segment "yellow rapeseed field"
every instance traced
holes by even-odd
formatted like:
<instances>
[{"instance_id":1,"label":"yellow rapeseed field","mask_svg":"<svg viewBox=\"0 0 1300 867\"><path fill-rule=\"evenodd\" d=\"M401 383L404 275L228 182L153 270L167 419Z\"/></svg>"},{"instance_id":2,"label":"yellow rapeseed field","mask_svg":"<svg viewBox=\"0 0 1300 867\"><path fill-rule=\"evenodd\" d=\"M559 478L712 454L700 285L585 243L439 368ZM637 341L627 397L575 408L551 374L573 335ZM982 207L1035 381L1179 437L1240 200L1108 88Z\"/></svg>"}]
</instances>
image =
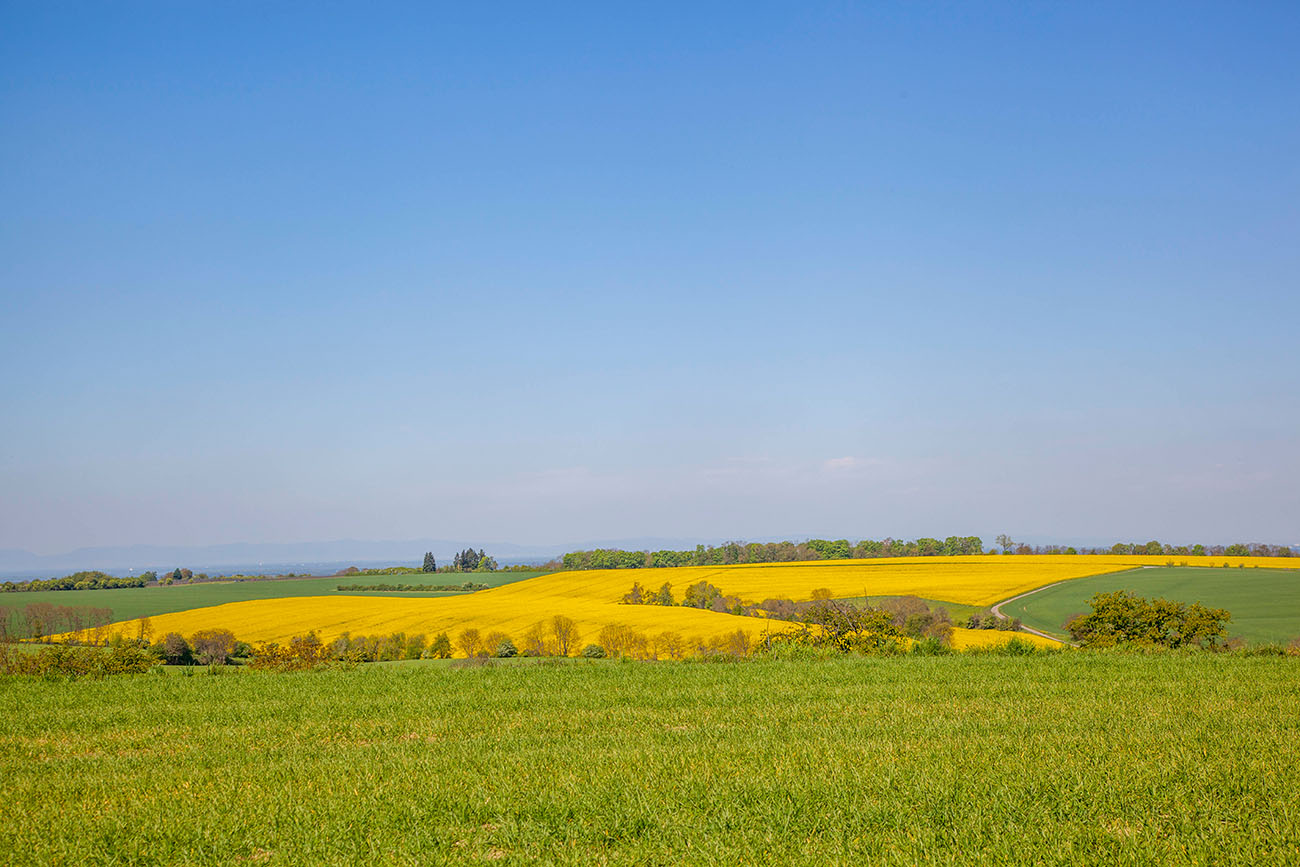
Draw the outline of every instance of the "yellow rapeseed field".
<instances>
[{"instance_id":1,"label":"yellow rapeseed field","mask_svg":"<svg viewBox=\"0 0 1300 867\"><path fill-rule=\"evenodd\" d=\"M596 640L602 627L621 625L651 636L672 632L689 642L703 642L742 630L752 638L789 628L786 623L680 607L623 605L619 602L635 580L652 591L667 581L679 602L689 585L705 580L749 603L771 598L804 600L823 587L834 597L914 595L928 599L984 606L1057 581L1147 566L1165 566L1172 558L1137 556L987 556L899 558L657 569L572 571L545 575L460 597L416 598L333 596L254 600L152 617L154 635L177 632L187 636L206 628L227 628L244 641L281 641L313 630L325 641L347 631L354 635L446 632L453 637L465 628L504 633L519 643L531 626L558 613L574 619L581 636L579 645ZM1300 558L1175 557L1177 565L1210 566L1237 565L1300 568ZM1010 640L1011 633L957 631L953 644L960 648ZM124 632L135 627L121 623Z\"/></svg>"},{"instance_id":2,"label":"yellow rapeseed field","mask_svg":"<svg viewBox=\"0 0 1300 867\"><path fill-rule=\"evenodd\" d=\"M972 630L958 627L954 629L951 643L952 649L960 650L980 649L1000 646L1007 643L1013 638L1042 647L1061 647L1060 643L1031 633L993 630Z\"/></svg>"}]
</instances>

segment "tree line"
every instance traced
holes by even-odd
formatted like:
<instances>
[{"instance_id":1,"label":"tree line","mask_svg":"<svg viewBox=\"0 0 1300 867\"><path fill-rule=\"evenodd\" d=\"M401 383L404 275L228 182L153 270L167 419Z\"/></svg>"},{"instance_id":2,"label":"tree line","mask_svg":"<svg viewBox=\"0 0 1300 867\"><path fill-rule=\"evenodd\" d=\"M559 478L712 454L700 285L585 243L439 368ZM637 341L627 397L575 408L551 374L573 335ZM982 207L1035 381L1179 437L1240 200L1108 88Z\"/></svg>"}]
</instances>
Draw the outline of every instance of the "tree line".
<instances>
[{"instance_id":1,"label":"tree line","mask_svg":"<svg viewBox=\"0 0 1300 867\"><path fill-rule=\"evenodd\" d=\"M599 549L566 553L560 560L565 569L661 568L687 566L702 566L883 557L972 555L984 553L982 539L974 536L963 537L951 536L943 540L922 538L911 541L889 539L860 541L813 539L802 542L787 541L766 543L729 542L718 546L697 545L694 550L627 551L619 549Z\"/></svg>"},{"instance_id":2,"label":"tree line","mask_svg":"<svg viewBox=\"0 0 1300 867\"><path fill-rule=\"evenodd\" d=\"M380 583L376 584L360 584L340 585L336 586L336 591L384 591L388 592L409 591L450 592L475 592L481 590L488 589L490 585L467 581L457 585L401 584Z\"/></svg>"},{"instance_id":3,"label":"tree line","mask_svg":"<svg viewBox=\"0 0 1300 867\"><path fill-rule=\"evenodd\" d=\"M138 576L116 577L100 571L81 571L63 577L46 579L33 579L25 581L6 581L0 584L0 592L20 592L111 589L142 587L156 579L156 575L151 572L142 574Z\"/></svg>"},{"instance_id":4,"label":"tree line","mask_svg":"<svg viewBox=\"0 0 1300 867\"><path fill-rule=\"evenodd\" d=\"M802 542L787 541L766 543L729 542L718 546L698 545L692 550L649 550L595 549L565 553L557 565L567 570L657 568L829 560L994 554L1210 556L1255 557L1283 557L1296 556L1289 546L1258 543L1238 543L1230 545L1173 545L1153 540L1145 543L1118 542L1109 547L1033 546L1015 541L1003 533L997 537L998 547L985 548L982 538L977 536L950 536L942 540L926 537L908 541L889 538L862 541L812 539Z\"/></svg>"},{"instance_id":5,"label":"tree line","mask_svg":"<svg viewBox=\"0 0 1300 867\"><path fill-rule=\"evenodd\" d=\"M117 589L199 583L217 580L226 581L248 581L306 577L315 577L309 573L282 573L274 575L228 575L197 573L188 568L177 567L170 571L148 570L132 576L118 577L96 570L79 571L62 577L19 581L9 580L0 582L0 592L20 592ZM422 567L398 566L368 569L359 569L353 565L334 574L341 576L395 575L429 573L468 572L493 572L501 570L495 558L480 550L467 549L456 554L451 567L438 567L432 552L426 553ZM534 566L507 566L504 571L532 571Z\"/></svg>"},{"instance_id":6,"label":"tree line","mask_svg":"<svg viewBox=\"0 0 1300 867\"><path fill-rule=\"evenodd\" d=\"M824 625L819 622L834 612L844 616L855 616L858 610L883 614L898 630L897 635L917 639L928 638L950 645L953 626L949 612L942 606L932 607L917 596L887 597L874 607L866 602L858 603L834 599L831 589L823 588L813 590L809 601L796 601L782 597L747 603L736 596L726 594L718 587L707 581L703 580L687 586L679 604L676 600L667 581L656 591L648 591L637 581L621 600L623 604L691 607L739 616L759 617L796 623ZM988 613L985 621L978 614L967 622L977 624L973 628L999 628L1001 620ZM1007 621L1015 625L1001 628L1019 628L1019 621Z\"/></svg>"},{"instance_id":7,"label":"tree line","mask_svg":"<svg viewBox=\"0 0 1300 867\"><path fill-rule=\"evenodd\" d=\"M113 622L113 610L107 607L55 605L47 602L34 602L22 607L14 606L0 606L0 642L24 640L40 640L52 635L87 630L98 631L100 639L104 638L103 629Z\"/></svg>"}]
</instances>

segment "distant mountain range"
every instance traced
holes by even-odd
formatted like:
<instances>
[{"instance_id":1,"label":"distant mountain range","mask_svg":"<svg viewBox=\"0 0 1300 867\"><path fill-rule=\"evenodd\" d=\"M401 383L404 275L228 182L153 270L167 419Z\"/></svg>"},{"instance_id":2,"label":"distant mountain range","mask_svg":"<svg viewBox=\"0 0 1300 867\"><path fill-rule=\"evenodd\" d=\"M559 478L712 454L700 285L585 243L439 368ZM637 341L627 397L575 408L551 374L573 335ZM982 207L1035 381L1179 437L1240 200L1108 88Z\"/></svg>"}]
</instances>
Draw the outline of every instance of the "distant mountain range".
<instances>
[{"instance_id":1,"label":"distant mountain range","mask_svg":"<svg viewBox=\"0 0 1300 867\"><path fill-rule=\"evenodd\" d=\"M39 555L20 549L0 549L0 575L32 577L51 576L77 570L98 569L109 571L185 568L206 572L222 567L255 565L262 567L305 567L317 564L379 563L420 565L425 551L432 551L440 563L449 563L456 552L469 548L485 550L503 564L542 562L574 550L597 548L654 549L694 547L697 543L716 544L724 540L700 539L634 538L559 545L522 545L500 542L433 539L374 541L349 540L291 543L235 543L205 546L144 545L89 547L53 555Z\"/></svg>"}]
</instances>

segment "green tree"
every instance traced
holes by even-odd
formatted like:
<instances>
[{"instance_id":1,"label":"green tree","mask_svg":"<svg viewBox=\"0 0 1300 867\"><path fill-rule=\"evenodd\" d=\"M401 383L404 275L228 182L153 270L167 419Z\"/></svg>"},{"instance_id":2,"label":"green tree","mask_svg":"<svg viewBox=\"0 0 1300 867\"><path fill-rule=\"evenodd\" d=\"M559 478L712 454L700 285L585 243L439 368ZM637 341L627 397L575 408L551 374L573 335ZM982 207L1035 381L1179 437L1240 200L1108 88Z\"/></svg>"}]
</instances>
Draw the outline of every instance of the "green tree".
<instances>
[{"instance_id":1,"label":"green tree","mask_svg":"<svg viewBox=\"0 0 1300 867\"><path fill-rule=\"evenodd\" d=\"M688 607L707 609L712 608L714 602L723 596L719 588L706 581L701 581L689 586L686 590L681 605Z\"/></svg>"},{"instance_id":2,"label":"green tree","mask_svg":"<svg viewBox=\"0 0 1300 867\"><path fill-rule=\"evenodd\" d=\"M437 571L436 561L432 552L425 552L422 568L422 572L427 573L433 573Z\"/></svg>"},{"instance_id":3,"label":"green tree","mask_svg":"<svg viewBox=\"0 0 1300 867\"><path fill-rule=\"evenodd\" d=\"M450 657L452 652L451 643L447 633L442 632L435 636L428 649L427 654L430 658L445 659Z\"/></svg>"},{"instance_id":4,"label":"green tree","mask_svg":"<svg viewBox=\"0 0 1300 867\"><path fill-rule=\"evenodd\" d=\"M1067 627L1075 641L1086 646L1104 647L1128 644L1174 648L1188 646L1215 647L1224 636L1231 616L1226 610L1207 607L1199 603L1188 604L1164 599L1147 599L1122 590L1096 594L1088 601L1093 611L1070 620Z\"/></svg>"}]
</instances>

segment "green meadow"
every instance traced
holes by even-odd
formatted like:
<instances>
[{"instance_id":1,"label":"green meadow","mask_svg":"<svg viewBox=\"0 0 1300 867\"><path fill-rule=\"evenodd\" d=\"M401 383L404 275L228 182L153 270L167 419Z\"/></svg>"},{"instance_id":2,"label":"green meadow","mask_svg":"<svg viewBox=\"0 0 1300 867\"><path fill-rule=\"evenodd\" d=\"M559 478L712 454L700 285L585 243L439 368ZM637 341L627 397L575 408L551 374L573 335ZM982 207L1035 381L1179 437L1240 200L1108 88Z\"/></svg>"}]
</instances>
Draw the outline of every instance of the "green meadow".
<instances>
[{"instance_id":1,"label":"green meadow","mask_svg":"<svg viewBox=\"0 0 1300 867\"><path fill-rule=\"evenodd\" d=\"M494 587L543 574L539 571L527 572L514 572L335 576L325 577L239 581L218 581L176 585L102 590L35 591L0 593L0 607L21 608L29 604L42 602L63 606L90 606L112 608L115 620L124 620L248 600L329 595L335 594L339 585L414 584L445 585L472 581ZM420 597L458 595L453 592L419 591L348 591L348 595Z\"/></svg>"},{"instance_id":2,"label":"green meadow","mask_svg":"<svg viewBox=\"0 0 1300 867\"><path fill-rule=\"evenodd\" d=\"M1002 606L1002 612L1011 617L1020 617L1025 625L1064 638L1067 634L1063 626L1071 616L1090 611L1087 600L1100 591L1128 590L1146 597L1161 597L1188 603L1199 602L1209 606L1228 610L1232 616L1227 633L1251 643L1276 642L1284 643L1300 636L1300 570L1174 566L1149 568L1076 579L1061 583Z\"/></svg>"},{"instance_id":3,"label":"green meadow","mask_svg":"<svg viewBox=\"0 0 1300 867\"><path fill-rule=\"evenodd\" d=\"M241 670L191 676L126 675L99 681L60 682L11 677L0 681L0 785L5 805L0 850L9 864L353 865L358 864L706 864L785 863L1282 864L1300 861L1300 660L1201 653L1151 655L1065 652L1018 657L982 655L713 663L622 663L605 661L479 666L412 664L280 675Z\"/></svg>"}]
</instances>

